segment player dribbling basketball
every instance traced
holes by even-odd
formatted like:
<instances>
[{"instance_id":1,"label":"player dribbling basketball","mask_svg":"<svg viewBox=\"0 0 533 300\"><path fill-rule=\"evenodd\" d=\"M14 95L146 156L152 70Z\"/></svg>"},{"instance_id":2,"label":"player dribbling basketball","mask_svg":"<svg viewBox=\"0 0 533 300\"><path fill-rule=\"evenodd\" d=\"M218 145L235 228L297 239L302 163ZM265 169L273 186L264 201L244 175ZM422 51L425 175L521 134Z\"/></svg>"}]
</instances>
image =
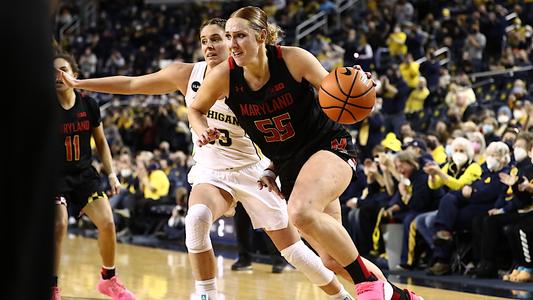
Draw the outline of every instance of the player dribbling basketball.
<instances>
[{"instance_id":1,"label":"player dribbling basketball","mask_svg":"<svg viewBox=\"0 0 533 300\"><path fill-rule=\"evenodd\" d=\"M266 13L257 7L244 7L234 12L226 25L226 36L231 55L229 61L214 68L206 78L189 110L189 120L198 137L197 144L204 145L216 139L220 133L214 128L209 128L205 115L218 98L229 97L227 103L234 112L243 128L273 163L266 171L261 179L263 185L279 193L274 177L279 176L281 180L281 191L289 200L289 219L304 235L327 262L330 256L343 267L335 270L348 275L356 285L357 299L391 299L394 293L396 299L420 299L416 295L393 286L382 278L378 280L374 275L379 276L380 272L376 266L360 257L354 244L340 222L340 209L338 197L347 187L353 174L355 150L348 132L340 125L329 119L321 110L316 101L312 86L318 87L328 73L310 53L298 47L278 47L272 46L276 41L279 29L268 24Z\"/></svg>"}]
</instances>

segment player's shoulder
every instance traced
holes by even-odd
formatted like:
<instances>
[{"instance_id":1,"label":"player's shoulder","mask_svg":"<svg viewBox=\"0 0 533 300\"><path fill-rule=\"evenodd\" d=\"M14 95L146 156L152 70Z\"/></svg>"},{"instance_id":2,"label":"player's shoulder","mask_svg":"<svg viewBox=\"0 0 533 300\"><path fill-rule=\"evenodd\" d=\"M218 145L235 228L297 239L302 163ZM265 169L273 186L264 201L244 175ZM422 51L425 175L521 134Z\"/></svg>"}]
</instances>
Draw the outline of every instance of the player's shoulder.
<instances>
[{"instance_id":1,"label":"player's shoulder","mask_svg":"<svg viewBox=\"0 0 533 300\"><path fill-rule=\"evenodd\" d=\"M282 55L285 60L289 60L297 58L300 58L308 56L313 54L302 48L294 46L280 46L282 53Z\"/></svg>"},{"instance_id":2,"label":"player's shoulder","mask_svg":"<svg viewBox=\"0 0 533 300\"><path fill-rule=\"evenodd\" d=\"M76 92L77 95L81 102L87 105L92 106L98 106L98 103L95 98L94 99L91 95L86 92Z\"/></svg>"}]
</instances>

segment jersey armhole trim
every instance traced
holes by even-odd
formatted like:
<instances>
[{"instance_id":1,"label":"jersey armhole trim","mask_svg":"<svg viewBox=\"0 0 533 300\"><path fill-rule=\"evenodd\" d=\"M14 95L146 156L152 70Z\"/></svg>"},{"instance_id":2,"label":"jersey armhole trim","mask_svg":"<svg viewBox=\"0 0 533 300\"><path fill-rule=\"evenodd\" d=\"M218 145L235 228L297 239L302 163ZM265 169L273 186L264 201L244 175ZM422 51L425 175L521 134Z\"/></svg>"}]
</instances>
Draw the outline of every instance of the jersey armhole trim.
<instances>
[{"instance_id":1,"label":"jersey armhole trim","mask_svg":"<svg viewBox=\"0 0 533 300\"><path fill-rule=\"evenodd\" d=\"M282 50L280 45L278 43L276 46L275 44L276 50L276 54L278 59L282 59Z\"/></svg>"}]
</instances>

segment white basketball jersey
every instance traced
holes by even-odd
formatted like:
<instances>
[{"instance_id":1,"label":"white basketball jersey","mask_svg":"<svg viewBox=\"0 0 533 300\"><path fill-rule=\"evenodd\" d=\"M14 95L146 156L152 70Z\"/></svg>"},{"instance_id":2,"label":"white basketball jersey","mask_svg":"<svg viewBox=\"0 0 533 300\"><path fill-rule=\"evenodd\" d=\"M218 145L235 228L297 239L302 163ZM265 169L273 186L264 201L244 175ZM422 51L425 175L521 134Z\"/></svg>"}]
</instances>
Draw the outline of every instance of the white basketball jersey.
<instances>
[{"instance_id":1,"label":"white basketball jersey","mask_svg":"<svg viewBox=\"0 0 533 300\"><path fill-rule=\"evenodd\" d=\"M255 163L261 160L261 156L255 146L239 125L235 115L226 104L224 99L215 102L207 114L207 118L208 126L216 128L221 132L220 138L213 143L200 147L194 145L193 156L196 163L211 169L220 170L234 168L238 168ZM185 99L188 107L193 102L203 80L207 69L207 63L206 61L195 63L189 80ZM192 130L193 142L198 139L197 134Z\"/></svg>"}]
</instances>

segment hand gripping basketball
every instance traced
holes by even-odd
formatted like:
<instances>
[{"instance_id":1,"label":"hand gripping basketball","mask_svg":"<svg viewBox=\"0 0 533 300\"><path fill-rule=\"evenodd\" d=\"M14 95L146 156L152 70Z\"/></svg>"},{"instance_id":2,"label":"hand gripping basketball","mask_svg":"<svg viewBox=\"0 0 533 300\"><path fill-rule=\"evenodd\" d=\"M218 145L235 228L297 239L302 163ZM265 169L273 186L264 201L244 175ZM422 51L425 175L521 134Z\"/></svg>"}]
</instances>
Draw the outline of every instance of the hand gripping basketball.
<instances>
[{"instance_id":1,"label":"hand gripping basketball","mask_svg":"<svg viewBox=\"0 0 533 300\"><path fill-rule=\"evenodd\" d=\"M338 67L325 77L321 84L319 92L319 102L322 109L327 116L334 121L343 124L354 124L363 120L370 114L374 105L376 98L375 82L371 78L371 74L362 70L360 66L351 67Z\"/></svg>"}]
</instances>

